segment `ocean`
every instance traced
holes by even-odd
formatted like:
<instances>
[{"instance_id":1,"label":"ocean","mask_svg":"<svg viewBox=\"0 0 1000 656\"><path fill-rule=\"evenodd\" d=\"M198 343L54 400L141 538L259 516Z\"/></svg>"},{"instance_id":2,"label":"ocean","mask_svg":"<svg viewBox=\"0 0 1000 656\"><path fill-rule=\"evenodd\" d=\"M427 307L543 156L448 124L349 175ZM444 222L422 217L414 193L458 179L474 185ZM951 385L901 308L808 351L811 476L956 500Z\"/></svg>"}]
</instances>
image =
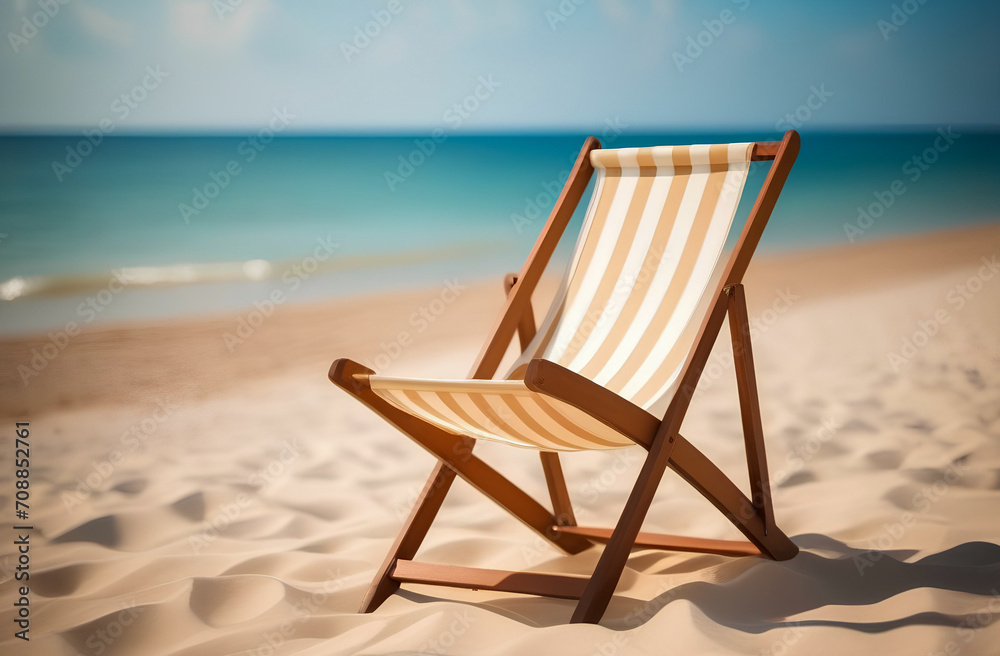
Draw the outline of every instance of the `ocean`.
<instances>
[{"instance_id":1,"label":"ocean","mask_svg":"<svg viewBox=\"0 0 1000 656\"><path fill-rule=\"evenodd\" d=\"M72 321L83 324L196 315L251 307L279 289L288 302L305 302L385 290L496 278L521 267L582 144L582 135L515 135L420 137L279 137L269 141L256 136L192 137L80 136L0 136L0 335L50 330ZM761 242L762 253L884 239L893 236L1000 220L1000 134L947 128L909 133L803 133L801 153ZM774 134L616 134L609 129L602 139L607 147L778 139ZM754 166L736 222L746 216L768 167ZM573 242L566 238L556 257L566 261ZM569 232L579 225L584 201Z\"/></svg>"}]
</instances>

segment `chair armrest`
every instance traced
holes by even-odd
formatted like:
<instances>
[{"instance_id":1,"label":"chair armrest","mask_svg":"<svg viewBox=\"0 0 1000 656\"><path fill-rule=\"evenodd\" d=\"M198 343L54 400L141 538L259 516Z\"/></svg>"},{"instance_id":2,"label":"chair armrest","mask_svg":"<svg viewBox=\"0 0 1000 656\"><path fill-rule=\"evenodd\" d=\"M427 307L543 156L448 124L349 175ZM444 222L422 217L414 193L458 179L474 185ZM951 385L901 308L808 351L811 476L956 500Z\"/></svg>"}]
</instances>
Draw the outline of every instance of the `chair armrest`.
<instances>
[{"instance_id":1,"label":"chair armrest","mask_svg":"<svg viewBox=\"0 0 1000 656\"><path fill-rule=\"evenodd\" d=\"M527 366L524 378L525 385L531 390L570 404L633 440L648 450L651 446L661 424L660 420L643 409L593 381L553 362L542 359L533 359Z\"/></svg>"}]
</instances>

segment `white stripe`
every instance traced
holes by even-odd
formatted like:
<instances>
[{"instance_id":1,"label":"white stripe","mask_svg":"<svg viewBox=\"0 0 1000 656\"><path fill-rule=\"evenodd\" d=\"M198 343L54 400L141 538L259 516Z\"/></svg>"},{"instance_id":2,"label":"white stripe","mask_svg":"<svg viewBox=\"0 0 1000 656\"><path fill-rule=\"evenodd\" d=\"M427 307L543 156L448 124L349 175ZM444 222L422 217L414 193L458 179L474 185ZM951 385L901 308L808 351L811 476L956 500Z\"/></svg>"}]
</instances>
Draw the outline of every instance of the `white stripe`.
<instances>
[{"instance_id":1,"label":"white stripe","mask_svg":"<svg viewBox=\"0 0 1000 656\"><path fill-rule=\"evenodd\" d=\"M483 395L482 399L502 421L511 427L516 433L510 436L527 441L546 448L553 447L563 448L545 438L532 429L518 417L512 408L508 406L504 397L497 395Z\"/></svg>"},{"instance_id":2,"label":"white stripe","mask_svg":"<svg viewBox=\"0 0 1000 656\"><path fill-rule=\"evenodd\" d=\"M602 370L594 377L594 381L603 385L613 377L638 344L658 310L668 287L674 276L677 266L688 240L693 223L705 189L707 174L689 176L685 191L679 207L677 218L666 243L660 265L637 312L635 319Z\"/></svg>"},{"instance_id":3,"label":"white stripe","mask_svg":"<svg viewBox=\"0 0 1000 656\"><path fill-rule=\"evenodd\" d=\"M606 440L626 446L635 444L632 440L607 426L585 412L573 406L559 402L558 406L562 414L570 421L577 426L585 429ZM591 442L582 437L577 437L582 448L595 448Z\"/></svg>"},{"instance_id":4,"label":"white stripe","mask_svg":"<svg viewBox=\"0 0 1000 656\"><path fill-rule=\"evenodd\" d=\"M728 203L717 202L707 233L690 278L666 326L649 355L629 382L621 388L621 395L630 398L641 390L664 361L691 319L703 296L717 264L730 229L735 208L731 202L738 199L731 196ZM740 172L728 172L722 184L733 183L730 176L739 176Z\"/></svg>"},{"instance_id":5,"label":"white stripe","mask_svg":"<svg viewBox=\"0 0 1000 656\"><path fill-rule=\"evenodd\" d=\"M544 357L551 360L556 360L552 355L555 333L542 354L539 351L541 344L567 294L569 282L575 275L586 239L589 234L600 196L603 192L606 176L604 169L598 169L595 186L571 260L544 321L530 344L506 372L505 379L518 367L537 357Z\"/></svg>"},{"instance_id":6,"label":"white stripe","mask_svg":"<svg viewBox=\"0 0 1000 656\"><path fill-rule=\"evenodd\" d=\"M469 425L467 421L460 417L447 407L441 397L440 393L420 391L416 393L437 415L439 419L452 425L464 432L476 428ZM425 414L427 413L417 408L414 409Z\"/></svg>"},{"instance_id":7,"label":"white stripe","mask_svg":"<svg viewBox=\"0 0 1000 656\"><path fill-rule=\"evenodd\" d=\"M534 396L526 399L521 399L522 404L540 426L558 438L571 444L575 444L582 437L570 433L546 412L541 408L536 400Z\"/></svg>"},{"instance_id":8,"label":"white stripe","mask_svg":"<svg viewBox=\"0 0 1000 656\"><path fill-rule=\"evenodd\" d=\"M553 340L554 344L550 351L551 358L558 361L579 331L583 322L591 300L604 275L609 260L614 251L624 219L638 180L638 176L622 176L619 182L608 211L608 216L600 235L590 236L590 239L597 239L597 245L590 264L586 270L574 272L577 277L582 275L575 299L570 300ZM633 158L622 162L635 165L635 149L630 149L631 153L624 150L621 155L623 159L631 154Z\"/></svg>"},{"instance_id":9,"label":"white stripe","mask_svg":"<svg viewBox=\"0 0 1000 656\"><path fill-rule=\"evenodd\" d=\"M658 176L652 184L647 202L640 217L639 227L629 249L625 265L608 301L602 311L600 320L583 346L567 368L580 371L598 350L617 323L617 319L633 290L634 284L642 272L649 249L652 238L659 223L661 213L673 180L673 176Z\"/></svg>"}]
</instances>

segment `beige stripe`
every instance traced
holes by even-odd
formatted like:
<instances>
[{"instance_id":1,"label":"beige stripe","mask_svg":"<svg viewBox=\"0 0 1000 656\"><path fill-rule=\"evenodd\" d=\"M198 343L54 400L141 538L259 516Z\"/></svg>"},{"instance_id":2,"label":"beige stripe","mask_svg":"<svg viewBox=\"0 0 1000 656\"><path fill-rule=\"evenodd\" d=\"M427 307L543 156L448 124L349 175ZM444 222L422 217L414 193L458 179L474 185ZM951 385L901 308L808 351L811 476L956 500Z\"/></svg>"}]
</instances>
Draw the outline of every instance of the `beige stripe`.
<instances>
[{"instance_id":1,"label":"beige stripe","mask_svg":"<svg viewBox=\"0 0 1000 656\"><path fill-rule=\"evenodd\" d=\"M678 340L670 350L662 365L658 368L650 378L649 383L633 396L632 402L641 407L646 407L673 376L677 374L684 360L690 352L700 326L700 322L689 321Z\"/></svg>"},{"instance_id":2,"label":"beige stripe","mask_svg":"<svg viewBox=\"0 0 1000 656\"><path fill-rule=\"evenodd\" d=\"M605 386L613 391L620 391L632 378L646 359L660 337L674 311L692 273L711 223L712 216L726 176L727 165L716 163L717 147L713 147L710 152L711 170L690 232L675 273L654 316L636 346L623 364ZM645 386L641 391L646 392Z\"/></svg>"},{"instance_id":3,"label":"beige stripe","mask_svg":"<svg viewBox=\"0 0 1000 656\"><path fill-rule=\"evenodd\" d=\"M508 406L524 424L538 435L542 437L552 444L557 445L563 448L576 448L573 444L552 433L535 420L527 408L523 406L520 399L516 397L511 397L504 399Z\"/></svg>"},{"instance_id":4,"label":"beige stripe","mask_svg":"<svg viewBox=\"0 0 1000 656\"><path fill-rule=\"evenodd\" d=\"M567 279L562 287L562 292L552 301L559 304L554 315L546 327L532 356L541 357L546 351L553 337L557 331L564 312L566 308L568 293L568 282L575 278L575 272L578 266L578 255L589 237L593 223L593 217L600 199L604 193L604 184L606 180L606 173L599 169L593 193L597 198L592 197L587 209L587 213L582 230L587 231L578 238L578 243L574 250L574 259L570 270L566 273Z\"/></svg>"},{"instance_id":5,"label":"beige stripe","mask_svg":"<svg viewBox=\"0 0 1000 656\"><path fill-rule=\"evenodd\" d=\"M691 169L689 148L678 147L673 149L675 171L679 171L672 181L657 226L643 262L649 262L649 271L645 278L637 279L604 342L585 365L579 370L580 374L592 379L605 367L631 326L662 263L667 241L673 229L687 186Z\"/></svg>"},{"instance_id":6,"label":"beige stripe","mask_svg":"<svg viewBox=\"0 0 1000 656\"><path fill-rule=\"evenodd\" d=\"M620 153L621 149L599 149L591 152L591 164L596 167L619 173L622 166L620 160Z\"/></svg>"},{"instance_id":7,"label":"beige stripe","mask_svg":"<svg viewBox=\"0 0 1000 656\"><path fill-rule=\"evenodd\" d=\"M682 332L669 351L662 364L650 377L647 383L633 396L633 400L637 405L644 406L654 400L655 396L661 391L678 371L688 355L700 328L700 322L691 321L690 317ZM698 298L699 302L694 311L700 307L704 291ZM723 189L724 177L720 187L720 199ZM715 160L713 151L710 155L714 164Z\"/></svg>"},{"instance_id":8,"label":"beige stripe","mask_svg":"<svg viewBox=\"0 0 1000 656\"><path fill-rule=\"evenodd\" d=\"M512 439L523 443L530 444L536 443L530 437L522 434L503 419L500 415L485 399L481 394L469 394L468 398L483 414L487 421L492 422L493 426L485 430L485 432L492 433L499 431L506 434Z\"/></svg>"},{"instance_id":9,"label":"beige stripe","mask_svg":"<svg viewBox=\"0 0 1000 656\"><path fill-rule=\"evenodd\" d=\"M553 449L558 450L567 448L564 441L558 439L554 441L549 439L544 435L535 430L530 424L524 422L521 415L517 410L519 406L515 407L516 402L515 398L506 396L486 397L484 399L496 412L498 404L503 404L499 415L506 418L506 422L517 434L525 436L523 441L543 449Z\"/></svg>"},{"instance_id":10,"label":"beige stripe","mask_svg":"<svg viewBox=\"0 0 1000 656\"><path fill-rule=\"evenodd\" d=\"M539 395L532 399L538 406L541 410L547 414L562 427L566 430L568 434L578 436L578 440L579 448L587 448L587 443L589 442L606 446L622 446L618 443L610 441L577 424L551 404L549 400L544 397ZM561 401L559 405L564 405Z\"/></svg>"},{"instance_id":11,"label":"beige stripe","mask_svg":"<svg viewBox=\"0 0 1000 656\"><path fill-rule=\"evenodd\" d=\"M539 357L544 354L552 338L557 330L566 306L565 294L554 317L544 336L539 343L538 349L536 350L535 357Z\"/></svg>"},{"instance_id":12,"label":"beige stripe","mask_svg":"<svg viewBox=\"0 0 1000 656\"><path fill-rule=\"evenodd\" d=\"M447 392L445 393L439 393L438 397L443 404L452 412L457 416L471 429L489 433L490 431L476 421L460 406L455 397L454 393Z\"/></svg>"},{"instance_id":13,"label":"beige stripe","mask_svg":"<svg viewBox=\"0 0 1000 656\"><path fill-rule=\"evenodd\" d=\"M376 390L377 394L392 405L410 414L414 414L412 406L407 401L400 391L385 389L387 390Z\"/></svg>"},{"instance_id":14,"label":"beige stripe","mask_svg":"<svg viewBox=\"0 0 1000 656\"><path fill-rule=\"evenodd\" d=\"M428 405L420 396L418 392L406 390L402 390L401 394L407 401L407 405L410 407L409 412L419 417L422 413L424 416L422 417L441 427L446 426L453 427L448 431L453 432L457 431L463 433L468 427L457 426L454 421L441 415L440 412ZM413 413L413 408L419 409L421 413Z\"/></svg>"},{"instance_id":15,"label":"beige stripe","mask_svg":"<svg viewBox=\"0 0 1000 656\"><path fill-rule=\"evenodd\" d=\"M591 265L602 233L609 216L610 210L621 179L619 170L614 174L607 175L604 185L604 190L595 211L595 216L592 222L579 259L578 264L568 287L563 306L572 306L579 292L580 287L587 271Z\"/></svg>"},{"instance_id":16,"label":"beige stripe","mask_svg":"<svg viewBox=\"0 0 1000 656\"><path fill-rule=\"evenodd\" d=\"M637 151L637 161L640 176L632 195L615 246L596 291L577 331L559 358L560 364L569 364L586 342L592 331L609 318L605 316L608 302L620 278L646 206L653 183L656 179L656 170L649 148L644 148ZM586 334L580 329L589 326Z\"/></svg>"}]
</instances>

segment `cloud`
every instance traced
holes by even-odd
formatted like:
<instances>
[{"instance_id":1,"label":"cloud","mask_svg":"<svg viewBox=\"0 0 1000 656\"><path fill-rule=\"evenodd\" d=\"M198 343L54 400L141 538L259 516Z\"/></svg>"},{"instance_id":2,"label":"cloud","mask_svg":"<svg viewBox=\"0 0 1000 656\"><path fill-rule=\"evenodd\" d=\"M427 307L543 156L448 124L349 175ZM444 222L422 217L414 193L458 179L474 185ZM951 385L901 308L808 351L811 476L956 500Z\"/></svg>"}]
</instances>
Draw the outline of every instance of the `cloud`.
<instances>
[{"instance_id":1,"label":"cloud","mask_svg":"<svg viewBox=\"0 0 1000 656\"><path fill-rule=\"evenodd\" d=\"M272 7L270 0L213 0L209 2L197 0L179 0L170 5L170 28L180 43L196 48L229 51L237 50L250 38L263 17L271 11Z\"/></svg>"},{"instance_id":2,"label":"cloud","mask_svg":"<svg viewBox=\"0 0 1000 656\"><path fill-rule=\"evenodd\" d=\"M599 6L605 16L620 23L624 23L630 21L632 17L632 12L627 3L622 0L599 0Z\"/></svg>"},{"instance_id":3,"label":"cloud","mask_svg":"<svg viewBox=\"0 0 1000 656\"><path fill-rule=\"evenodd\" d=\"M92 35L103 42L112 44L123 48L130 47L134 41L134 29L132 24L124 20L117 18L106 12L91 6L77 3L72 6L75 15L84 29Z\"/></svg>"}]
</instances>

